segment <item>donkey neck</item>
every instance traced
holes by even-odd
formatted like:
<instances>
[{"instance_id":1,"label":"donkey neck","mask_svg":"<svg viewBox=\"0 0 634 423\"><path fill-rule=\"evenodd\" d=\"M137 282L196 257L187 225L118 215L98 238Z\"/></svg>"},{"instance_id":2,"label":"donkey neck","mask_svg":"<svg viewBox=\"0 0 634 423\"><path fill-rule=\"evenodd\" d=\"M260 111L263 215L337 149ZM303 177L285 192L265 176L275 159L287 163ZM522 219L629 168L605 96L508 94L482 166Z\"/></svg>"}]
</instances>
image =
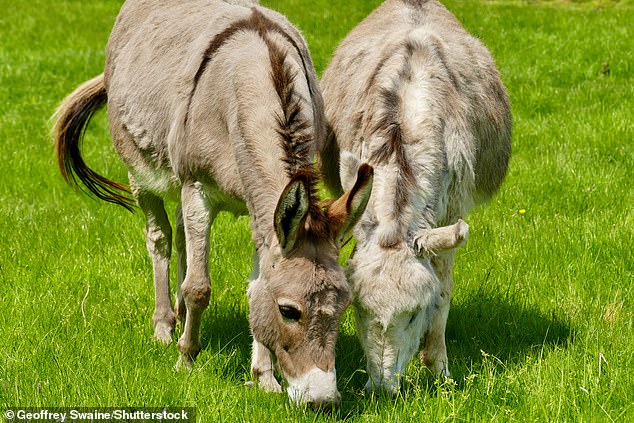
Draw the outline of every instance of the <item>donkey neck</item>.
<instances>
[{"instance_id":1,"label":"donkey neck","mask_svg":"<svg viewBox=\"0 0 634 423\"><path fill-rule=\"evenodd\" d=\"M230 136L243 188L244 198L250 213L253 237L256 244L263 242L274 232L273 217L280 196L286 186L298 171L312 170L312 151L314 147L315 127L312 99L304 69L295 51L288 46L282 45L282 36L271 36L250 41L261 45L257 62L252 55L239 67L240 77L234 80L235 104Z\"/></svg>"}]
</instances>

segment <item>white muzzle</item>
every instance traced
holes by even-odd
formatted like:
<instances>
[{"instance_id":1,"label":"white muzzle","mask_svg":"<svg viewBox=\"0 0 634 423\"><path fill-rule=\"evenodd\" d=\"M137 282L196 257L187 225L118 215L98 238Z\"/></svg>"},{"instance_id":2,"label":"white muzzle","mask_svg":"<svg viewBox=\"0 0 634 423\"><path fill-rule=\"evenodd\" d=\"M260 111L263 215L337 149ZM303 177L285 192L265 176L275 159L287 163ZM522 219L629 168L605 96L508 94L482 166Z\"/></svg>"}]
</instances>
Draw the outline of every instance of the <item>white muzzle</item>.
<instances>
[{"instance_id":1,"label":"white muzzle","mask_svg":"<svg viewBox=\"0 0 634 423\"><path fill-rule=\"evenodd\" d=\"M327 372L315 367L298 378L287 378L288 386L287 390L290 399L297 404L309 404L315 406L334 405L338 403L341 398L336 386L336 371L334 370Z\"/></svg>"}]
</instances>

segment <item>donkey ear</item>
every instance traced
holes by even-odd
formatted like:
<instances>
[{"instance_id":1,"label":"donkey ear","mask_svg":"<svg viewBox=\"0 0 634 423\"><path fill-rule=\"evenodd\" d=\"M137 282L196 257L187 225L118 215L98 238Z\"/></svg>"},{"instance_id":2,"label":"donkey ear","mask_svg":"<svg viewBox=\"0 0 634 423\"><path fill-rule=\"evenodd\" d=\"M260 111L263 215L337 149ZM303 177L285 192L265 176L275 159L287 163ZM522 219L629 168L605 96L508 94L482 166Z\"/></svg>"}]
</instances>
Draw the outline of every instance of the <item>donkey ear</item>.
<instances>
[{"instance_id":1,"label":"donkey ear","mask_svg":"<svg viewBox=\"0 0 634 423\"><path fill-rule=\"evenodd\" d=\"M358 169L356 182L352 188L337 200L332 203L327 212L332 228L337 246L340 246L345 238L360 219L364 212L368 203L372 190L374 169L369 165L364 163Z\"/></svg>"},{"instance_id":2,"label":"donkey ear","mask_svg":"<svg viewBox=\"0 0 634 423\"><path fill-rule=\"evenodd\" d=\"M414 235L413 242L413 248L418 257L424 258L436 254L442 251L457 248L467 241L469 228L468 224L461 219L455 224L442 227L421 230Z\"/></svg>"},{"instance_id":3,"label":"donkey ear","mask_svg":"<svg viewBox=\"0 0 634 423\"><path fill-rule=\"evenodd\" d=\"M282 250L282 254L285 254L292 250L299 233L304 224L310 206L309 191L305 181L301 179L297 179L290 182L285 188L278 202L274 215L274 227Z\"/></svg>"}]
</instances>

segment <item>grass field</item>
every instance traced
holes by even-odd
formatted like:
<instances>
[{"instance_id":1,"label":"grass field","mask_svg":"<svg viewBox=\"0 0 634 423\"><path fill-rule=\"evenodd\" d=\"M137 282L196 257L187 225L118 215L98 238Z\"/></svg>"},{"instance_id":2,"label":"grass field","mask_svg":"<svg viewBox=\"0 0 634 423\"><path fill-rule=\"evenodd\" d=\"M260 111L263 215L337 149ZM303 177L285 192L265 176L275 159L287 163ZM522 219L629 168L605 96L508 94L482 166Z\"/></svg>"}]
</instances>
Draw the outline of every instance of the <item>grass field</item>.
<instances>
[{"instance_id":1,"label":"grass field","mask_svg":"<svg viewBox=\"0 0 634 423\"><path fill-rule=\"evenodd\" d=\"M0 310L0 408L23 406L196 406L199 421L329 421L372 422L435 421L555 422L634 421L634 343L633 320L634 238L634 26L634 6L631 1L549 2L450 0L445 5L492 50L510 94L514 116L513 157L506 182L493 202L469 215L470 241L458 254L454 298L448 325L448 350L453 381L427 381L425 370L418 362L411 363L402 394L396 400L369 397L362 391L365 378L363 357L349 312L342 323L337 356L338 384L343 396L342 407L331 415L294 408L283 395L267 394L243 387L249 376L250 342L245 291L253 253L247 219L221 215L212 230L211 267L214 293L202 327L203 349L192 372L174 371L178 349L152 342L153 295L150 266L144 243L143 217L76 193L64 184L54 162L48 119L61 99L81 82L103 71L105 44L121 2L112 0L0 0ZM288 15L305 34L320 73L340 40L379 1L269 0L264 3ZM86 162L103 174L122 182L127 174L112 149L103 112L91 123L85 142Z\"/></svg>"}]
</instances>

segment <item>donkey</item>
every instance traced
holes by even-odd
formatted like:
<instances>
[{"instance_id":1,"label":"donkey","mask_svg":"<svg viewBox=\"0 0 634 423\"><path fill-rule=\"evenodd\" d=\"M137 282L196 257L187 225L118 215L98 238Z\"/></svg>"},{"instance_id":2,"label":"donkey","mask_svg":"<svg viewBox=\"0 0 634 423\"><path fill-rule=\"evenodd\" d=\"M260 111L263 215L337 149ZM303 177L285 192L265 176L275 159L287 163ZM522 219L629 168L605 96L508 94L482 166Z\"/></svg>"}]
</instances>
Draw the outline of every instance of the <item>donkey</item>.
<instances>
[{"instance_id":1,"label":"donkey","mask_svg":"<svg viewBox=\"0 0 634 423\"><path fill-rule=\"evenodd\" d=\"M348 267L358 334L366 356L369 376L366 389L381 389L394 393L399 389L401 376L422 342L421 360L436 375L449 376L445 331L453 287L452 273L455 249L467 240L468 226L462 219L475 206L492 198L504 179L511 152L511 117L508 97L490 53L479 41L468 34L453 15L436 0L387 0L354 29L340 44L322 78L321 85L331 130L326 148L334 158L330 165L330 180L336 182L336 160L338 156L342 187L353 187L355 173L361 161L370 163L375 169L374 193L361 220L353 231L358 245Z\"/></svg>"},{"instance_id":2,"label":"donkey","mask_svg":"<svg viewBox=\"0 0 634 423\"><path fill-rule=\"evenodd\" d=\"M221 210L249 215L255 248L254 269L247 292L250 309L249 319L253 340L251 372L257 384L268 391L282 391L273 371L276 364L288 385L287 391L294 403L336 404L335 345L339 321L352 296L338 261L338 247L363 213L371 191L374 170L368 165L360 167L354 187L327 207L319 204L316 193L318 177L311 157L325 145L323 103L313 65L303 37L282 15L244 0L232 3L212 0L165 1L129 0L123 5L107 44L105 72L74 90L59 107L53 133L61 175L73 186L82 183L94 196L132 210L133 196L146 217L146 244L153 263L156 308L153 317L156 339L170 343L176 319L183 323L183 332L178 342L179 364L190 368L201 347L199 334L202 314L210 302L209 233L214 218ZM79 143L92 113L107 103L113 145L129 171L130 190L92 171L82 159ZM163 204L166 199L178 200L175 242L178 260L178 293L174 311L170 302L169 269L173 232Z\"/></svg>"}]
</instances>

